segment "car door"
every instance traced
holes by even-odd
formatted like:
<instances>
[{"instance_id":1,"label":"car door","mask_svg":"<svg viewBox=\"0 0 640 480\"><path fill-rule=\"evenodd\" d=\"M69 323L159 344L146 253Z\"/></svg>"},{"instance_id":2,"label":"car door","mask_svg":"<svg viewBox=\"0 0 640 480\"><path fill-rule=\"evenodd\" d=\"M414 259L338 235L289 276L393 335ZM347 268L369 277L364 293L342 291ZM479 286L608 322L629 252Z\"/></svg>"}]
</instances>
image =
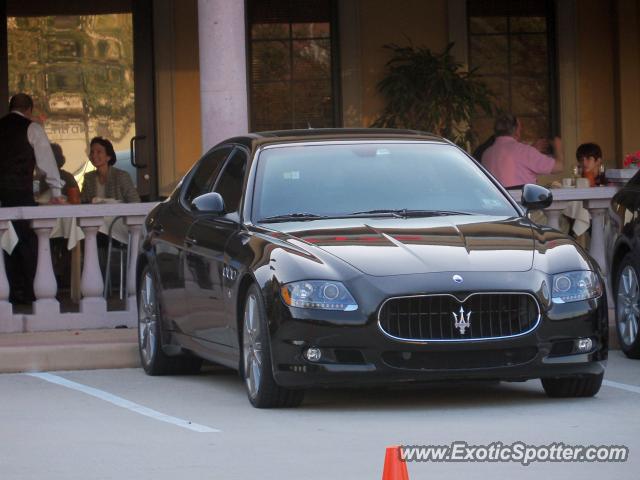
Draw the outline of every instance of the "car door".
<instances>
[{"instance_id":1,"label":"car door","mask_svg":"<svg viewBox=\"0 0 640 480\"><path fill-rule=\"evenodd\" d=\"M190 227L197 219L197 213L191 206L192 200L210 190L217 174L232 150L232 146L227 145L207 152L186 177L184 183L176 200L171 202L163 217L163 224L157 227L163 239L162 254L162 261L157 255L165 305L167 310L172 312L170 325L172 329L187 333L189 329L189 317L191 312L187 298L187 291L194 281L198 281L198 271L191 268L185 262L185 238Z\"/></svg>"},{"instance_id":2,"label":"car door","mask_svg":"<svg viewBox=\"0 0 640 480\"><path fill-rule=\"evenodd\" d=\"M217 217L203 214L190 226L185 241L185 257L188 265L195 271L199 272L198 281L191 284L187 291L187 301L190 306L189 328L193 337L228 346L234 345L231 332L224 286L225 280L237 274L227 262L225 256L225 247L229 240L240 228L240 219L239 212L242 196L242 191L248 158L248 154L243 148L237 147L229 156L216 181L213 190L221 194L225 205L225 215Z\"/></svg>"}]
</instances>

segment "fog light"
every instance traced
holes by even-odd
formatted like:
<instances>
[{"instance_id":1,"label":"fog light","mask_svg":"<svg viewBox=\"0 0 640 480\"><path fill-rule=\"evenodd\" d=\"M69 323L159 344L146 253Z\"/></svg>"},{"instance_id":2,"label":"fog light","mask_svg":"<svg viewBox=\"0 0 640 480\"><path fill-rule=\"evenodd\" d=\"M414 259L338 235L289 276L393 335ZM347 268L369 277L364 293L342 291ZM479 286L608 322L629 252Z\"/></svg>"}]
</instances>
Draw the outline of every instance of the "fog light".
<instances>
[{"instance_id":1,"label":"fog light","mask_svg":"<svg viewBox=\"0 0 640 480\"><path fill-rule=\"evenodd\" d=\"M320 361L322 355L321 350L321 349L311 347L313 348L309 348L304 352L304 356L308 361L312 362L316 362Z\"/></svg>"},{"instance_id":2,"label":"fog light","mask_svg":"<svg viewBox=\"0 0 640 480\"><path fill-rule=\"evenodd\" d=\"M591 338L582 338L576 340L576 351L579 353L583 353L591 351L593 347L593 342Z\"/></svg>"}]
</instances>

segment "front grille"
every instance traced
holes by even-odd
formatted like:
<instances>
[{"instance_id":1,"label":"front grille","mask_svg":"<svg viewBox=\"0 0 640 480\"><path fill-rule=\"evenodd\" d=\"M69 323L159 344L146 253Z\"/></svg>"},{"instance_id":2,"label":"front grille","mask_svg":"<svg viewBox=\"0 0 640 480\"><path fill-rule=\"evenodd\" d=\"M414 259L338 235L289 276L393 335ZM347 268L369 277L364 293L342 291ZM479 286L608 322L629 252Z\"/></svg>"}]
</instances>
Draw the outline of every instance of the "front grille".
<instances>
[{"instance_id":1,"label":"front grille","mask_svg":"<svg viewBox=\"0 0 640 480\"><path fill-rule=\"evenodd\" d=\"M386 301L382 306L379 313L379 325L383 332L395 338L414 341L457 341L509 337L524 334L535 328L539 319L539 310L537 302L532 295L519 293L479 293L470 295L462 302L452 295L446 294L393 298ZM468 320L469 325L456 327L456 321L460 321L462 307L465 324Z\"/></svg>"}]
</instances>

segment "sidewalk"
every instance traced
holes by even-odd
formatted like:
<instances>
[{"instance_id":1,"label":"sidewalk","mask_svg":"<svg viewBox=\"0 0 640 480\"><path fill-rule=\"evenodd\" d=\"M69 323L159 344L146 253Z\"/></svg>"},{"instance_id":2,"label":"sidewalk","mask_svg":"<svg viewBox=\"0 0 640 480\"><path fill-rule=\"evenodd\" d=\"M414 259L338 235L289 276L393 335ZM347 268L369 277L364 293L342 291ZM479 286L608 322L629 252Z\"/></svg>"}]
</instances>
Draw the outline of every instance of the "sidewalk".
<instances>
[{"instance_id":1,"label":"sidewalk","mask_svg":"<svg viewBox=\"0 0 640 480\"><path fill-rule=\"evenodd\" d=\"M6 334L0 335L0 373L11 373L29 371L81 370L135 367L140 365L137 343L137 329L109 329L107 330L83 330Z\"/></svg>"}]
</instances>

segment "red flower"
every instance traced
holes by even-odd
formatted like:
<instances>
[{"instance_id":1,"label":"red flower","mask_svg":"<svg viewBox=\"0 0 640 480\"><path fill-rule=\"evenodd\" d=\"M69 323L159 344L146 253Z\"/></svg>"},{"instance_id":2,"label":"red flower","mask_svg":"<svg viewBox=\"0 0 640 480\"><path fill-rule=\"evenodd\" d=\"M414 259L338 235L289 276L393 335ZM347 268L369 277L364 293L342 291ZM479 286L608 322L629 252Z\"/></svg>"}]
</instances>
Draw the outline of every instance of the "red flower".
<instances>
[{"instance_id":1,"label":"red flower","mask_svg":"<svg viewBox=\"0 0 640 480\"><path fill-rule=\"evenodd\" d=\"M634 152L636 153L626 155L624 160L623 165L625 168L630 167L639 167L640 165L640 151Z\"/></svg>"}]
</instances>

